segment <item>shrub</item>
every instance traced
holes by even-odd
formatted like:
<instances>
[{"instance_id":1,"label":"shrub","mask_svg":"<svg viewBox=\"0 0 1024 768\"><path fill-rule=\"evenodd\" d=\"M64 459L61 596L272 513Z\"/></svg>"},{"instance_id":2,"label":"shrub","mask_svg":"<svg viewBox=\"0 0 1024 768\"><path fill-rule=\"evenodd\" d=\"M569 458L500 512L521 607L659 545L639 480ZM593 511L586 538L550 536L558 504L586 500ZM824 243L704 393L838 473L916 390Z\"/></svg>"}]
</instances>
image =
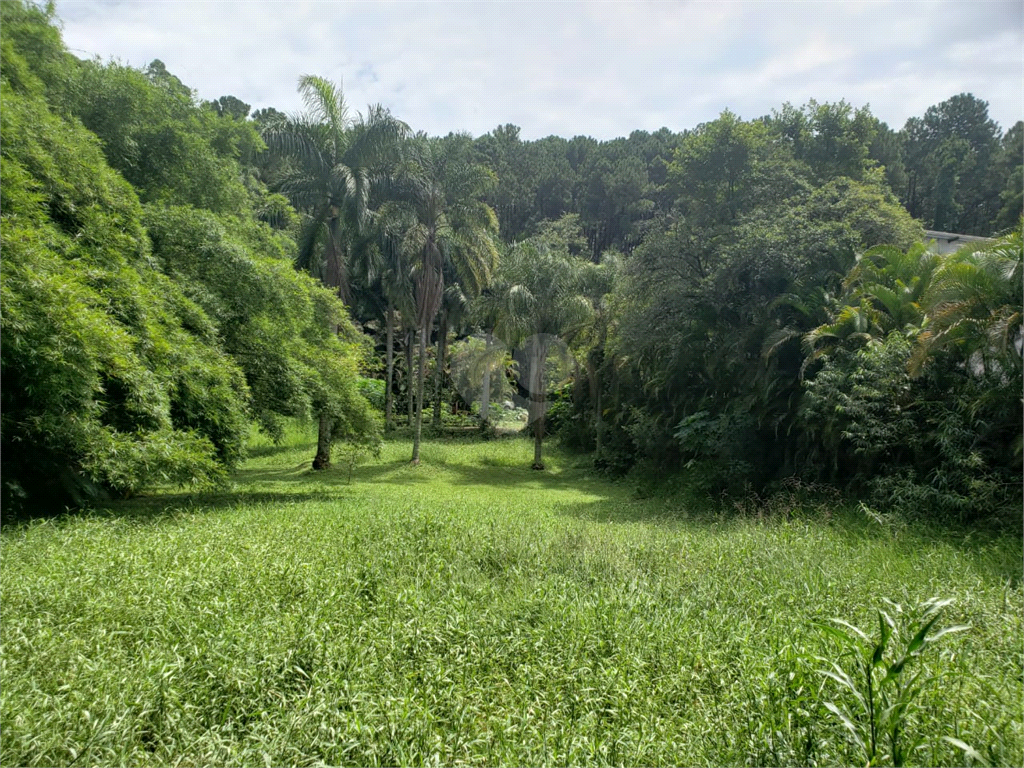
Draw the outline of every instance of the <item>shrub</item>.
<instances>
[{"instance_id":1,"label":"shrub","mask_svg":"<svg viewBox=\"0 0 1024 768\"><path fill-rule=\"evenodd\" d=\"M360 377L358 383L358 391L370 404L373 408L382 413L385 411L386 385L383 380Z\"/></svg>"}]
</instances>

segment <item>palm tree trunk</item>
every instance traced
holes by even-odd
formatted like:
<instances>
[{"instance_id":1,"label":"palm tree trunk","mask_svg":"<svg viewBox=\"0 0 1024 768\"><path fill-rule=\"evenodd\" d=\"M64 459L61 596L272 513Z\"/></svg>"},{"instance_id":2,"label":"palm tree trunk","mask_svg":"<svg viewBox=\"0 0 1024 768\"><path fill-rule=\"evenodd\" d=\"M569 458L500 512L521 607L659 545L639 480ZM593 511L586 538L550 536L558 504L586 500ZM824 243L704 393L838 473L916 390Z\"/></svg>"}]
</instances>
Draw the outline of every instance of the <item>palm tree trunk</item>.
<instances>
[{"instance_id":1,"label":"palm tree trunk","mask_svg":"<svg viewBox=\"0 0 1024 768\"><path fill-rule=\"evenodd\" d=\"M438 341L437 340L436 374L435 378L436 384L433 411L433 425L441 427L441 409L443 394L444 371L447 346L447 332L448 328L446 312L442 312L440 317Z\"/></svg>"},{"instance_id":2,"label":"palm tree trunk","mask_svg":"<svg viewBox=\"0 0 1024 768\"><path fill-rule=\"evenodd\" d=\"M482 388L480 406L480 417L481 427L486 428L489 423L489 414L491 379L491 371L489 355L493 346L493 335L489 330L486 335L485 352L485 365L483 375Z\"/></svg>"},{"instance_id":3,"label":"palm tree trunk","mask_svg":"<svg viewBox=\"0 0 1024 768\"><path fill-rule=\"evenodd\" d=\"M328 240L325 255L325 268L324 283L336 288L339 297L346 306L350 306L351 299L349 290L345 250L340 241L340 218L335 208L332 216L328 221Z\"/></svg>"},{"instance_id":4,"label":"palm tree trunk","mask_svg":"<svg viewBox=\"0 0 1024 768\"><path fill-rule=\"evenodd\" d=\"M414 388L413 347L415 343L415 331L411 330L406 333L405 354L406 360L407 422L407 426L411 427L414 422L414 413L415 409Z\"/></svg>"},{"instance_id":5,"label":"palm tree trunk","mask_svg":"<svg viewBox=\"0 0 1024 768\"><path fill-rule=\"evenodd\" d=\"M544 433L545 397L543 368L546 357L546 345L535 339L531 355L530 376L531 380L530 393L530 414L534 432L534 460L532 468L536 470L544 470L544 465L542 459L542 442Z\"/></svg>"},{"instance_id":6,"label":"palm tree trunk","mask_svg":"<svg viewBox=\"0 0 1024 768\"><path fill-rule=\"evenodd\" d=\"M394 395L393 391L394 373L394 312L390 299L387 306L386 327L386 363L387 369L386 380L385 423L386 429L390 431L394 428Z\"/></svg>"},{"instance_id":7,"label":"palm tree trunk","mask_svg":"<svg viewBox=\"0 0 1024 768\"><path fill-rule=\"evenodd\" d=\"M420 460L420 451L424 397L425 365L427 328L421 328L419 332L419 358L416 411L413 452L411 463L418 464Z\"/></svg>"},{"instance_id":8,"label":"palm tree trunk","mask_svg":"<svg viewBox=\"0 0 1024 768\"><path fill-rule=\"evenodd\" d=\"M591 355L588 355L586 363L591 397L591 406L594 410L594 420L596 451L597 457L600 457L601 449L603 424L602 423L602 415L600 399L601 389L597 374L597 367Z\"/></svg>"},{"instance_id":9,"label":"palm tree trunk","mask_svg":"<svg viewBox=\"0 0 1024 768\"><path fill-rule=\"evenodd\" d=\"M333 419L329 416L325 414L321 414L319 418L318 427L317 451L312 464L313 470L327 470L330 466L331 439L332 423ZM339 329L339 325L331 324L331 332L337 336Z\"/></svg>"},{"instance_id":10,"label":"palm tree trunk","mask_svg":"<svg viewBox=\"0 0 1024 768\"><path fill-rule=\"evenodd\" d=\"M542 445L544 426L544 417L542 412L541 415L534 423L534 461L532 467L535 470L542 470L545 468L542 460Z\"/></svg>"}]
</instances>

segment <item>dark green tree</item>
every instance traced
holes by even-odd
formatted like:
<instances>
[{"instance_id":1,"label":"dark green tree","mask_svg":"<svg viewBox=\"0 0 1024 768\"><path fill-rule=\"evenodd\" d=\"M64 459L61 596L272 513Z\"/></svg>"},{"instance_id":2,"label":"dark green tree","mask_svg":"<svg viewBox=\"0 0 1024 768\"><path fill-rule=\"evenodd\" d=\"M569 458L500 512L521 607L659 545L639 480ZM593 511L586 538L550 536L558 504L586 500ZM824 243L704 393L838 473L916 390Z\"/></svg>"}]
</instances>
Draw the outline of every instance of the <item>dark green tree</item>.
<instances>
[{"instance_id":1,"label":"dark green tree","mask_svg":"<svg viewBox=\"0 0 1024 768\"><path fill-rule=\"evenodd\" d=\"M928 109L922 118L910 118L904 128L904 160L907 172L907 189L901 196L910 214L921 219L929 229L987 236L992 234L992 225L1001 207L999 197L1002 187L993 183L990 167L998 151L1001 135L998 125L988 116L988 103L964 92Z\"/></svg>"}]
</instances>

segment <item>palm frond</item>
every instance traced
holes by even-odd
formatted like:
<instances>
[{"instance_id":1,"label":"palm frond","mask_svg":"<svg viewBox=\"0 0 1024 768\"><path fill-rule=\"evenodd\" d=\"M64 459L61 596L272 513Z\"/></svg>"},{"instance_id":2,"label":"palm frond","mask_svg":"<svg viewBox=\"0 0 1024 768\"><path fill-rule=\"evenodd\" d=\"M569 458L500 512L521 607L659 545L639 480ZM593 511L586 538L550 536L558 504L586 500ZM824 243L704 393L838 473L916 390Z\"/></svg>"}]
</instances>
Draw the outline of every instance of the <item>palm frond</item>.
<instances>
[{"instance_id":1,"label":"palm frond","mask_svg":"<svg viewBox=\"0 0 1024 768\"><path fill-rule=\"evenodd\" d=\"M323 212L318 215L309 215L304 217L298 238L295 259L295 267L317 277L322 277L323 257L322 259L323 245L326 234L326 229Z\"/></svg>"},{"instance_id":2,"label":"palm frond","mask_svg":"<svg viewBox=\"0 0 1024 768\"><path fill-rule=\"evenodd\" d=\"M300 78L298 88L309 116L317 122L329 126L330 130L335 158L340 158L344 151L346 133L351 126L351 122L341 87L334 84L322 77L313 75L304 75Z\"/></svg>"}]
</instances>

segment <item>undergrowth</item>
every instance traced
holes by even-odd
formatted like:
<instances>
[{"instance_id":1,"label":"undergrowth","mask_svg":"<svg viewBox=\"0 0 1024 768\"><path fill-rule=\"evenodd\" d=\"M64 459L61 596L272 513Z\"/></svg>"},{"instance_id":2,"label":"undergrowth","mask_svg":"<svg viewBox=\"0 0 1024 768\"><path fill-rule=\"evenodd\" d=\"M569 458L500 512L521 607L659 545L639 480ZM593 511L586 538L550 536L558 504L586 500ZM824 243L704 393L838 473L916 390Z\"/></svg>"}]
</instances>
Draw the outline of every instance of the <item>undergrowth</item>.
<instances>
[{"instance_id":1,"label":"undergrowth","mask_svg":"<svg viewBox=\"0 0 1024 768\"><path fill-rule=\"evenodd\" d=\"M409 467L410 444L397 439L361 466L311 472L311 436L293 431L280 447L256 441L231 490L203 495L162 494L59 519L6 527L0 536L3 619L0 628L0 763L7 765L325 764L368 765L422 764L837 765L866 761L856 695L821 673L853 660L822 627L836 618L858 627L876 626L887 601L911 607L937 596L950 599L942 620L969 627L914 658L915 672L940 682L920 688L901 725L904 764L1022 763L1022 637L1021 541L1014 537L980 536L964 541L913 526L885 527L855 508L815 506L794 489L792 503L707 513L670 494L638 499L631 486L593 478L585 459L551 448L548 472L529 470L531 443L518 439L426 441L420 467ZM828 705L851 719L853 732Z\"/></svg>"}]
</instances>

